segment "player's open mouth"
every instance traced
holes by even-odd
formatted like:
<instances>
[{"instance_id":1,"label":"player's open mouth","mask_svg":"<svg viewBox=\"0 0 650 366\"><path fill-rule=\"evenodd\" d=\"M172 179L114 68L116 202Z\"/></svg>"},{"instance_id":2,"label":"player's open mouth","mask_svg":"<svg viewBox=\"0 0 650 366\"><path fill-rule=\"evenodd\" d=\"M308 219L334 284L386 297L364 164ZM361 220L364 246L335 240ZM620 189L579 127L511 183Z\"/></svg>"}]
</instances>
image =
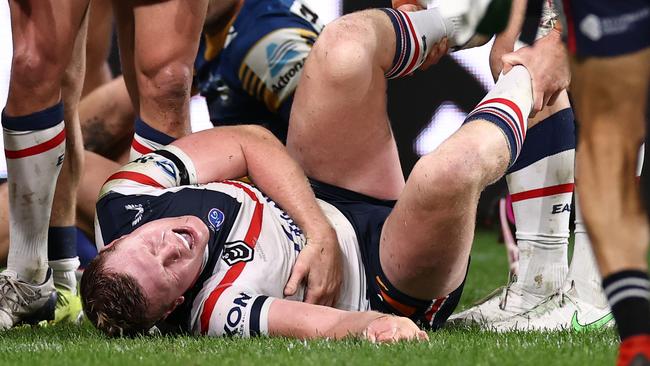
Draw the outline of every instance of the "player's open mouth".
<instances>
[{"instance_id":1,"label":"player's open mouth","mask_svg":"<svg viewBox=\"0 0 650 366\"><path fill-rule=\"evenodd\" d=\"M189 230L183 229L174 229L173 232L181 241L185 247L189 250L191 250L194 246L194 238L192 234Z\"/></svg>"}]
</instances>

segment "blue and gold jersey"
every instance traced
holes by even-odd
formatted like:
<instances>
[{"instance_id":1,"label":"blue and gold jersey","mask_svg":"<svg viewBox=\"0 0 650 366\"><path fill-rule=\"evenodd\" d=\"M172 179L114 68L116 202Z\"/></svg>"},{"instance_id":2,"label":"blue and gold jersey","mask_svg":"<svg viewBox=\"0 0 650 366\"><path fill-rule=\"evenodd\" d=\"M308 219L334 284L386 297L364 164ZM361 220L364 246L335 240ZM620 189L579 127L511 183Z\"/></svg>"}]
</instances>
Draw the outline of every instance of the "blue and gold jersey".
<instances>
[{"instance_id":1,"label":"blue and gold jersey","mask_svg":"<svg viewBox=\"0 0 650 366\"><path fill-rule=\"evenodd\" d=\"M311 10L300 0L245 0L227 33L203 37L195 65L199 91L207 100L211 119L214 125L228 125L246 123L256 123L268 128L281 139L285 141L292 100L306 59L319 33L323 27L317 14Z\"/></svg>"}]
</instances>

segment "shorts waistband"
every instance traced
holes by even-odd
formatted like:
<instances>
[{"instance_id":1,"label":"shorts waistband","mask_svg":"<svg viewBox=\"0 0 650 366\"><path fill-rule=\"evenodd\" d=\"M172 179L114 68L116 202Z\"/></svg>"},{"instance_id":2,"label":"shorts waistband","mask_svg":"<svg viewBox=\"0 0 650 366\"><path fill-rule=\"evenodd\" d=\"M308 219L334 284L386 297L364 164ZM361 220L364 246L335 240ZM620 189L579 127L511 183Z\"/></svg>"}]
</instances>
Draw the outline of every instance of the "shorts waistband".
<instances>
[{"instance_id":1,"label":"shorts waistband","mask_svg":"<svg viewBox=\"0 0 650 366\"><path fill-rule=\"evenodd\" d=\"M393 208L396 202L395 200L384 200L369 196L343 188L329 184L310 178L308 179L317 198L327 201L340 201L363 202L371 204Z\"/></svg>"}]
</instances>

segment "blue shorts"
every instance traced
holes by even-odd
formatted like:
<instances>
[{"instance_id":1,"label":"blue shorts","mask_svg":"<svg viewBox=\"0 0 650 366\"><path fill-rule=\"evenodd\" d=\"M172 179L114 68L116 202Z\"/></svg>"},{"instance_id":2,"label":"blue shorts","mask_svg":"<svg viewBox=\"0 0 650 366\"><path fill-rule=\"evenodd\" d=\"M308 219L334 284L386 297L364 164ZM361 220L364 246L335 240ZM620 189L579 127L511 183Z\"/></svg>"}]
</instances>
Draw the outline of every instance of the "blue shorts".
<instances>
[{"instance_id":1,"label":"blue shorts","mask_svg":"<svg viewBox=\"0 0 650 366\"><path fill-rule=\"evenodd\" d=\"M417 299L405 294L394 287L389 281L382 270L379 255L379 245L383 225L394 206L395 201L389 201L381 200L317 181L311 179L311 184L317 198L326 201L337 208L346 217L353 227L357 236L367 279L367 294L372 310L408 317L421 327L428 329L439 329L453 312L459 302L465 281L455 290L445 297L427 300Z\"/></svg>"},{"instance_id":2,"label":"blue shorts","mask_svg":"<svg viewBox=\"0 0 650 366\"><path fill-rule=\"evenodd\" d=\"M567 45L571 53L579 57L610 57L633 53L641 50L650 46L650 0L563 0L567 26Z\"/></svg>"}]
</instances>

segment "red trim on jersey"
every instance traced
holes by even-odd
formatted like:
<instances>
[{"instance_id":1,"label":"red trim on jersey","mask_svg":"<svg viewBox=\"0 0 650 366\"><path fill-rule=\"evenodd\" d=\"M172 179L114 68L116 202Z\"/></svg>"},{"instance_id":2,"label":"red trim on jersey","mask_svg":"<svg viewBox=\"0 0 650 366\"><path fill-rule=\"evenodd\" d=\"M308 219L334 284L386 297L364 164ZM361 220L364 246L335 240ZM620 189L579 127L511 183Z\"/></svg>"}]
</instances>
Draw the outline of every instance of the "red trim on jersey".
<instances>
[{"instance_id":1,"label":"red trim on jersey","mask_svg":"<svg viewBox=\"0 0 650 366\"><path fill-rule=\"evenodd\" d=\"M14 151L5 149L5 155L7 159L14 159L23 158L39 154L50 150L58 146L65 141L66 136L64 128L61 132L51 139L39 144L25 149L19 150L14 150Z\"/></svg>"},{"instance_id":2,"label":"red trim on jersey","mask_svg":"<svg viewBox=\"0 0 650 366\"><path fill-rule=\"evenodd\" d=\"M132 148L139 153L144 155L150 153L154 151L154 150L142 144L134 138L132 141Z\"/></svg>"},{"instance_id":3,"label":"red trim on jersey","mask_svg":"<svg viewBox=\"0 0 650 366\"><path fill-rule=\"evenodd\" d=\"M235 280L239 277L245 267L247 262L239 262L230 267L224 277L210 294L204 304L200 317L200 326L201 334L205 335L209 331L210 320L215 306L223 292L233 284ZM233 181L225 181L220 183L231 185L241 189L256 203L252 219L247 232L243 241L253 250L261 232L263 213L263 207L254 192L244 185Z\"/></svg>"},{"instance_id":4,"label":"red trim on jersey","mask_svg":"<svg viewBox=\"0 0 650 366\"><path fill-rule=\"evenodd\" d=\"M516 113L520 127L520 132L525 139L526 131L526 125L521 111L519 107L515 103L510 100L503 98L493 98L480 103L476 108L477 108L488 103L498 103L503 104L509 107Z\"/></svg>"},{"instance_id":5,"label":"red trim on jersey","mask_svg":"<svg viewBox=\"0 0 650 366\"><path fill-rule=\"evenodd\" d=\"M158 188L166 188L152 178L144 174L135 172L125 171L118 171L109 177L106 182L108 182L112 180L116 180L121 179L130 180L142 184Z\"/></svg>"},{"instance_id":6,"label":"red trim on jersey","mask_svg":"<svg viewBox=\"0 0 650 366\"><path fill-rule=\"evenodd\" d=\"M554 186L541 188L522 192L513 194L511 194L511 199L513 203L516 202L530 199L543 197L566 193L572 193L574 189L574 183L563 184Z\"/></svg>"},{"instance_id":7,"label":"red trim on jersey","mask_svg":"<svg viewBox=\"0 0 650 366\"><path fill-rule=\"evenodd\" d=\"M413 72L418 60L420 53L420 49L419 40L417 39L417 35L415 31L411 21L409 17L405 12L401 12L406 20L410 30L410 34L412 37L415 50L414 57L409 65L406 70L405 75L407 75Z\"/></svg>"}]
</instances>

